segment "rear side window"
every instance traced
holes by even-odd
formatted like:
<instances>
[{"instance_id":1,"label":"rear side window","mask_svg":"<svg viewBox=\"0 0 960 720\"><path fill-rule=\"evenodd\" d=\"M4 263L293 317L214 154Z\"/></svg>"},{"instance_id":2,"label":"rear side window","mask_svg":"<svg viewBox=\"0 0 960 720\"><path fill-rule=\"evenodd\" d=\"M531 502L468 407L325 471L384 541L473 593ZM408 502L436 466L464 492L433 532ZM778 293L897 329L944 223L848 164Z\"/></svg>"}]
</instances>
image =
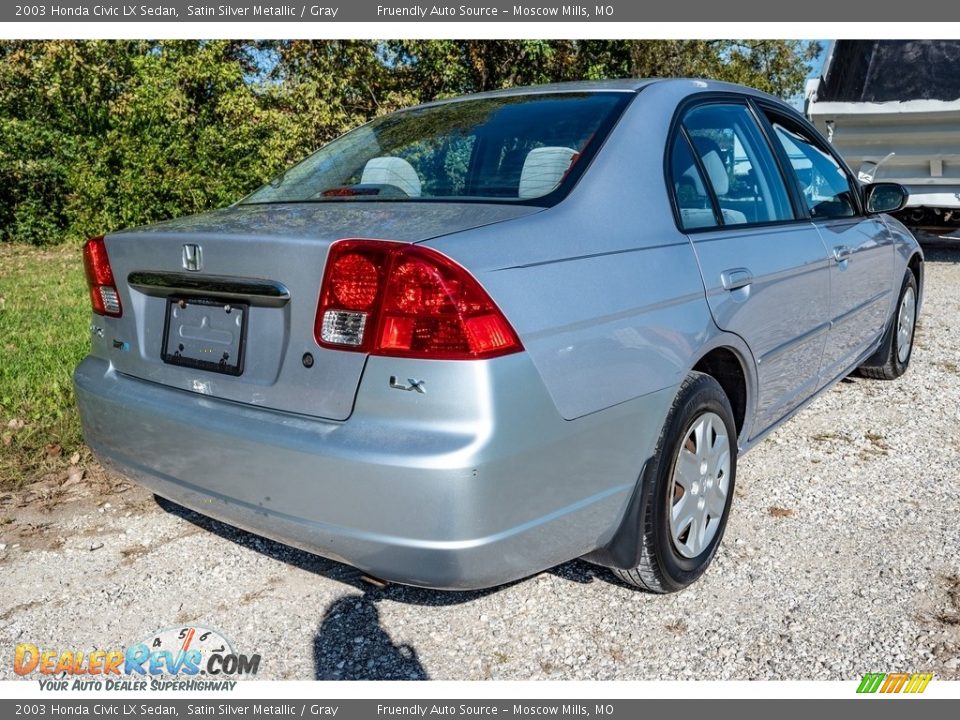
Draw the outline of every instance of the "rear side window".
<instances>
[{"instance_id":1,"label":"rear side window","mask_svg":"<svg viewBox=\"0 0 960 720\"><path fill-rule=\"evenodd\" d=\"M718 226L713 203L709 195L700 170L691 152L689 144L682 133L677 133L672 146L670 162L672 183L672 189L679 215L681 227L684 230Z\"/></svg>"},{"instance_id":2,"label":"rear side window","mask_svg":"<svg viewBox=\"0 0 960 720\"><path fill-rule=\"evenodd\" d=\"M783 180L768 146L747 107L739 104L710 104L693 108L683 119L682 123L688 134L712 193L718 204L723 226L764 223L793 220L794 214Z\"/></svg>"},{"instance_id":3,"label":"rear side window","mask_svg":"<svg viewBox=\"0 0 960 720\"><path fill-rule=\"evenodd\" d=\"M813 218L818 219L856 216L857 210L854 199L854 184L843 168L830 154L819 148L806 131L800 129L793 124L775 117L770 117L775 137L782 146L792 168L795 181Z\"/></svg>"}]
</instances>

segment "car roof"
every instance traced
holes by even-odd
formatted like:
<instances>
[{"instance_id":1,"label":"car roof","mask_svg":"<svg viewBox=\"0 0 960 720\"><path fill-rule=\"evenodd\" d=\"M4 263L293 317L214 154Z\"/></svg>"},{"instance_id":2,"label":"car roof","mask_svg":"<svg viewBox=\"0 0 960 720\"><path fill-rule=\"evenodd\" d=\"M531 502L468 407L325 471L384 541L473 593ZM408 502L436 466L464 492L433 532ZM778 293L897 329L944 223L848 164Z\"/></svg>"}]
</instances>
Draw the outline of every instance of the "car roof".
<instances>
[{"instance_id":1,"label":"car roof","mask_svg":"<svg viewBox=\"0 0 960 720\"><path fill-rule=\"evenodd\" d=\"M585 92L636 92L657 80L651 79L613 79L605 80L577 81L515 87L468 94L437 100L423 104L417 107L427 107L467 100L502 97L544 94Z\"/></svg>"},{"instance_id":2,"label":"car roof","mask_svg":"<svg viewBox=\"0 0 960 720\"><path fill-rule=\"evenodd\" d=\"M516 87L457 96L425 103L416 107L428 107L468 100L488 98L561 93L594 92L620 92L635 93L654 83L667 83L689 86L691 93L698 91L717 91L736 92L753 96L767 98L782 103L782 101L766 93L749 87L721 81L696 78L625 78L617 79L578 81Z\"/></svg>"}]
</instances>

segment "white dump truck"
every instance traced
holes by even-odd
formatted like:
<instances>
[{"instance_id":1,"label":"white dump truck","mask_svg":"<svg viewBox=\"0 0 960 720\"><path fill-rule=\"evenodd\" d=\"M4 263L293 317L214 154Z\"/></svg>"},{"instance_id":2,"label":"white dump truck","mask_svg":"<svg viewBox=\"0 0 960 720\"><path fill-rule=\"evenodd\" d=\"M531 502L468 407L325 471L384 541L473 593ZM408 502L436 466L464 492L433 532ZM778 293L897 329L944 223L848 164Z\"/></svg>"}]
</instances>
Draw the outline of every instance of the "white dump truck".
<instances>
[{"instance_id":1,"label":"white dump truck","mask_svg":"<svg viewBox=\"0 0 960 720\"><path fill-rule=\"evenodd\" d=\"M898 213L898 218L914 230L940 234L960 232L960 40L836 40L829 45L820 77L808 82L806 93L806 114L835 147L864 182L887 180L902 183L911 192L907 207Z\"/></svg>"}]
</instances>

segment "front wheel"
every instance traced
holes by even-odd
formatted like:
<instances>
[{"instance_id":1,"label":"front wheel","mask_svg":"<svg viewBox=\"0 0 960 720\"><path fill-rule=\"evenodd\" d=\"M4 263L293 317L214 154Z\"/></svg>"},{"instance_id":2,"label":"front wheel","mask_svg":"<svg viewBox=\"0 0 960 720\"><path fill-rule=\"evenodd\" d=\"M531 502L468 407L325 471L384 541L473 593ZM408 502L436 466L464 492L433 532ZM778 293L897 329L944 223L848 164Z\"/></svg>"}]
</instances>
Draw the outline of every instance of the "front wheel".
<instances>
[{"instance_id":1,"label":"front wheel","mask_svg":"<svg viewBox=\"0 0 960 720\"><path fill-rule=\"evenodd\" d=\"M649 462L641 479L640 533L639 564L631 569L613 569L614 573L624 582L652 592L665 593L683 589L701 576L712 560L724 532L734 491L737 451L737 434L731 406L721 386L711 376L694 372L685 379L669 412L654 456Z\"/></svg>"},{"instance_id":2,"label":"front wheel","mask_svg":"<svg viewBox=\"0 0 960 720\"><path fill-rule=\"evenodd\" d=\"M912 355L917 315L917 303L918 291L916 278L911 271L907 270L894 313L888 324L882 343L877 352L861 365L858 369L860 375L867 378L885 380L893 380L903 375L906 371Z\"/></svg>"}]
</instances>

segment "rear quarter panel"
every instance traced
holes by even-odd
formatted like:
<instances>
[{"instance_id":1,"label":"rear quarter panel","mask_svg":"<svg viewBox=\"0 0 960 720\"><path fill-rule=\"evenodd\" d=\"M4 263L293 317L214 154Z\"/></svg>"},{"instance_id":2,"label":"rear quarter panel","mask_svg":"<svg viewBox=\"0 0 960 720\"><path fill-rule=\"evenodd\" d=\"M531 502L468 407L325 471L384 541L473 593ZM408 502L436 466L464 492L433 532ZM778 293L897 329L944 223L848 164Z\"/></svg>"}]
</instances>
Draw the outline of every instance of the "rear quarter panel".
<instances>
[{"instance_id":1,"label":"rear quarter panel","mask_svg":"<svg viewBox=\"0 0 960 720\"><path fill-rule=\"evenodd\" d=\"M645 89L629 107L584 176L565 201L544 212L493 226L441 237L427 243L467 267L487 289L518 332L563 418L573 419L664 388L677 385L715 333L695 257L688 238L676 228L663 178L664 148L674 100L656 96L655 86Z\"/></svg>"}]
</instances>

